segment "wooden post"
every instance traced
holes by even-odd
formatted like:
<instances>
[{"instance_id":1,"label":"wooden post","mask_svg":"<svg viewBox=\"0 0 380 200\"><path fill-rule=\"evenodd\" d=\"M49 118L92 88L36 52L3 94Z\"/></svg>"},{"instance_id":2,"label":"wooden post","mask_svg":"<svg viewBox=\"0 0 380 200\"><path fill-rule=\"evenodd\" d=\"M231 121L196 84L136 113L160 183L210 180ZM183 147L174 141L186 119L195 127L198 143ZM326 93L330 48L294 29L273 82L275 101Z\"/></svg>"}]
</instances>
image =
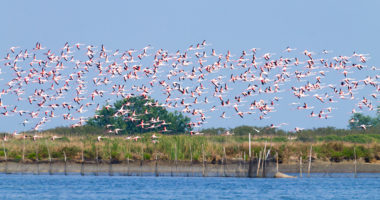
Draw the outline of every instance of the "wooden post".
<instances>
[{"instance_id":1,"label":"wooden post","mask_svg":"<svg viewBox=\"0 0 380 200\"><path fill-rule=\"evenodd\" d=\"M130 170L129 161L129 155L128 153L127 160L127 176L131 175L130 174Z\"/></svg>"},{"instance_id":2,"label":"wooden post","mask_svg":"<svg viewBox=\"0 0 380 200\"><path fill-rule=\"evenodd\" d=\"M23 166L22 169L23 167L22 172L23 175L26 171L25 160L25 135L23 138L23 144L22 159L22 163Z\"/></svg>"},{"instance_id":3,"label":"wooden post","mask_svg":"<svg viewBox=\"0 0 380 200\"><path fill-rule=\"evenodd\" d=\"M25 135L23 138L23 146L22 157L22 161L24 164L25 158Z\"/></svg>"},{"instance_id":4,"label":"wooden post","mask_svg":"<svg viewBox=\"0 0 380 200\"><path fill-rule=\"evenodd\" d=\"M354 176L356 179L357 175L357 158L356 153L356 149L354 146Z\"/></svg>"},{"instance_id":5,"label":"wooden post","mask_svg":"<svg viewBox=\"0 0 380 200\"><path fill-rule=\"evenodd\" d=\"M81 161L81 173L80 171L81 176L84 176L84 144L82 140L82 149L81 156L82 160Z\"/></svg>"},{"instance_id":6,"label":"wooden post","mask_svg":"<svg viewBox=\"0 0 380 200\"><path fill-rule=\"evenodd\" d=\"M123 158L125 159L125 157L127 154L127 147L126 145L124 149L123 147L123 156L124 154ZM126 170L127 168L128 167L123 167L123 174L121 175L126 176L127 174ZM125 161L127 160L123 160L124 165L126 162Z\"/></svg>"},{"instance_id":7,"label":"wooden post","mask_svg":"<svg viewBox=\"0 0 380 200\"><path fill-rule=\"evenodd\" d=\"M47 140L45 140L45 144L48 152L48 157L50 163L52 161L50 151L48 145Z\"/></svg>"},{"instance_id":8,"label":"wooden post","mask_svg":"<svg viewBox=\"0 0 380 200\"><path fill-rule=\"evenodd\" d=\"M251 158L251 135L249 132L249 158Z\"/></svg>"},{"instance_id":9,"label":"wooden post","mask_svg":"<svg viewBox=\"0 0 380 200\"><path fill-rule=\"evenodd\" d=\"M171 169L170 175L173 176L173 164L172 166L173 156L172 158L173 154L173 149L171 145L170 151L171 149L170 156L170 162L169 160L170 166L170 171Z\"/></svg>"},{"instance_id":10,"label":"wooden post","mask_svg":"<svg viewBox=\"0 0 380 200\"><path fill-rule=\"evenodd\" d=\"M252 173L253 167L253 162L252 157L249 157L249 159L248 172L247 177L252 178L253 177Z\"/></svg>"},{"instance_id":11,"label":"wooden post","mask_svg":"<svg viewBox=\"0 0 380 200\"><path fill-rule=\"evenodd\" d=\"M158 171L158 161L157 154L156 152L155 161L155 176L158 177L159 176Z\"/></svg>"},{"instance_id":12,"label":"wooden post","mask_svg":"<svg viewBox=\"0 0 380 200\"><path fill-rule=\"evenodd\" d=\"M98 176L99 172L99 157L98 146L95 142L96 159L95 157L95 159L97 167L95 174L95 176Z\"/></svg>"},{"instance_id":13,"label":"wooden post","mask_svg":"<svg viewBox=\"0 0 380 200\"><path fill-rule=\"evenodd\" d=\"M276 152L276 171L278 174L279 170L279 161L278 152Z\"/></svg>"},{"instance_id":14,"label":"wooden post","mask_svg":"<svg viewBox=\"0 0 380 200\"><path fill-rule=\"evenodd\" d=\"M176 173L178 176L178 171L177 160L177 156L178 158L177 153L177 146L175 142L175 161Z\"/></svg>"},{"instance_id":15,"label":"wooden post","mask_svg":"<svg viewBox=\"0 0 380 200\"><path fill-rule=\"evenodd\" d=\"M192 148L190 143L190 161L191 173L192 175L190 176L194 176L193 160L192 153Z\"/></svg>"},{"instance_id":16,"label":"wooden post","mask_svg":"<svg viewBox=\"0 0 380 200\"><path fill-rule=\"evenodd\" d=\"M129 158L130 159L129 157L131 153L130 150L130 141L128 145L128 149L127 164L127 176L131 175L130 174Z\"/></svg>"},{"instance_id":17,"label":"wooden post","mask_svg":"<svg viewBox=\"0 0 380 200\"><path fill-rule=\"evenodd\" d=\"M244 171L246 168L246 153L244 150L243 153L242 160L243 158L242 165L242 169L244 175Z\"/></svg>"},{"instance_id":18,"label":"wooden post","mask_svg":"<svg viewBox=\"0 0 380 200\"><path fill-rule=\"evenodd\" d=\"M109 148L109 157L110 155L109 160L109 176L113 176L112 161L112 154L111 150L111 146L110 142L108 146Z\"/></svg>"},{"instance_id":19,"label":"wooden post","mask_svg":"<svg viewBox=\"0 0 380 200\"><path fill-rule=\"evenodd\" d=\"M261 150L259 153L259 156L258 163L256 176L258 177L259 175L260 168L261 162L260 164L261 160L262 152Z\"/></svg>"},{"instance_id":20,"label":"wooden post","mask_svg":"<svg viewBox=\"0 0 380 200\"><path fill-rule=\"evenodd\" d=\"M52 160L50 152L48 145L47 140L45 140L45 144L48 152L49 164L49 175L52 175Z\"/></svg>"},{"instance_id":21,"label":"wooden post","mask_svg":"<svg viewBox=\"0 0 380 200\"><path fill-rule=\"evenodd\" d=\"M224 146L223 149L223 171L224 177L228 176L226 174L226 151Z\"/></svg>"},{"instance_id":22,"label":"wooden post","mask_svg":"<svg viewBox=\"0 0 380 200\"><path fill-rule=\"evenodd\" d=\"M177 147L176 143L174 148L175 152L175 163L177 163Z\"/></svg>"},{"instance_id":23,"label":"wooden post","mask_svg":"<svg viewBox=\"0 0 380 200\"><path fill-rule=\"evenodd\" d=\"M263 160L267 158L264 158L266 154L267 142L266 140L265 142L263 154L262 160L263 158Z\"/></svg>"},{"instance_id":24,"label":"wooden post","mask_svg":"<svg viewBox=\"0 0 380 200\"><path fill-rule=\"evenodd\" d=\"M193 160L191 159L193 159L192 156L192 149L190 144L190 157L191 165Z\"/></svg>"},{"instance_id":25,"label":"wooden post","mask_svg":"<svg viewBox=\"0 0 380 200\"><path fill-rule=\"evenodd\" d=\"M262 177L266 177L266 151L264 151L262 157Z\"/></svg>"},{"instance_id":26,"label":"wooden post","mask_svg":"<svg viewBox=\"0 0 380 200\"><path fill-rule=\"evenodd\" d=\"M67 175L67 159L65 151L63 151L64 157L64 175Z\"/></svg>"},{"instance_id":27,"label":"wooden post","mask_svg":"<svg viewBox=\"0 0 380 200\"><path fill-rule=\"evenodd\" d=\"M299 162L300 178L301 177L302 179L302 154L301 154Z\"/></svg>"},{"instance_id":28,"label":"wooden post","mask_svg":"<svg viewBox=\"0 0 380 200\"><path fill-rule=\"evenodd\" d=\"M312 144L310 147L309 161L308 170L308 177L310 177L311 164L312 158Z\"/></svg>"},{"instance_id":29,"label":"wooden post","mask_svg":"<svg viewBox=\"0 0 380 200\"><path fill-rule=\"evenodd\" d=\"M205 155L204 148L204 144L202 144L202 159L203 157L202 162L203 160L203 165L202 176L205 177Z\"/></svg>"},{"instance_id":30,"label":"wooden post","mask_svg":"<svg viewBox=\"0 0 380 200\"><path fill-rule=\"evenodd\" d=\"M262 177L265 177L266 175L266 156L267 152L266 150L267 146L267 142L266 140L263 153L262 158Z\"/></svg>"},{"instance_id":31,"label":"wooden post","mask_svg":"<svg viewBox=\"0 0 380 200\"><path fill-rule=\"evenodd\" d=\"M4 171L7 175L8 171L7 156L5 145L4 139L2 142L4 154L4 157L5 163Z\"/></svg>"},{"instance_id":32,"label":"wooden post","mask_svg":"<svg viewBox=\"0 0 380 200\"><path fill-rule=\"evenodd\" d=\"M141 155L140 166L140 171L139 175L142 176L142 170L144 157L143 154L144 156L143 151L143 146L141 146L141 153L142 157Z\"/></svg>"},{"instance_id":33,"label":"wooden post","mask_svg":"<svg viewBox=\"0 0 380 200\"><path fill-rule=\"evenodd\" d=\"M40 174L39 169L39 163L38 152L39 154L38 150L38 146L37 141L35 142L36 146L36 157L37 171L37 175L39 175Z\"/></svg>"}]
</instances>

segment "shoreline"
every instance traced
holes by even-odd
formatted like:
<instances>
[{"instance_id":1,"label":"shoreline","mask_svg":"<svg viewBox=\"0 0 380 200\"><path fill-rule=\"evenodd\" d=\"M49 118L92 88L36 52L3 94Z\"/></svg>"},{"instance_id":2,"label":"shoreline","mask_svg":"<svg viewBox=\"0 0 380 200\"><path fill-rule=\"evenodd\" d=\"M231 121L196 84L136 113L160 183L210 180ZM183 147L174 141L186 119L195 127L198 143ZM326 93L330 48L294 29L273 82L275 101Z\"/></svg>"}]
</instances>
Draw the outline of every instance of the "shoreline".
<instances>
[{"instance_id":1,"label":"shoreline","mask_svg":"<svg viewBox=\"0 0 380 200\"><path fill-rule=\"evenodd\" d=\"M312 163L311 166L310 173L354 173L355 171L355 167L354 163L344 162L339 163L327 162L315 162L317 163ZM356 170L357 173L380 173L380 164L378 163L357 163ZM299 164L280 164L279 167L279 171L285 173L299 173L300 169ZM307 174L308 170L308 164L303 162L302 169L303 174Z\"/></svg>"},{"instance_id":2,"label":"shoreline","mask_svg":"<svg viewBox=\"0 0 380 200\"><path fill-rule=\"evenodd\" d=\"M259 176L256 176L257 169L255 165L250 171L249 166L249 162L233 162L224 164L198 163L194 163L182 161L151 161L131 160L130 162L116 163L103 162L99 163L93 162L84 162L86 163L56 161L51 163L44 161L29 163L25 163L9 161L0 162L0 173L9 174L63 174L67 175L71 174L92 175L106 174L111 175L146 176L175 176L204 177L247 177L250 172L252 177L261 177L262 169L259 170ZM355 173L355 164L347 162L338 163L326 162L313 162L311 165L310 173ZM356 173L380 173L380 163L366 163L358 162L356 166ZM300 173L300 169L299 164L295 163L279 164L279 172L286 173ZM265 177L273 177L276 171L276 163L269 163L265 170ZM303 163L302 172L305 176L308 172L308 164Z\"/></svg>"}]
</instances>

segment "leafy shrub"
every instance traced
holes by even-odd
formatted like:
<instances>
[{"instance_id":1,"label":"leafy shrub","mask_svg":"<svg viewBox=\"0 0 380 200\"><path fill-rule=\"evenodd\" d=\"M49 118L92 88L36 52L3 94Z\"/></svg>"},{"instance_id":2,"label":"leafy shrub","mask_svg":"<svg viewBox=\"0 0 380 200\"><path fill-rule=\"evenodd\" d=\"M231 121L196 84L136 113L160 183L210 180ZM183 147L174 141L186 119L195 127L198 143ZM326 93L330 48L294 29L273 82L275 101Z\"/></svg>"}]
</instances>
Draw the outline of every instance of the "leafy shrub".
<instances>
[{"instance_id":1,"label":"leafy shrub","mask_svg":"<svg viewBox=\"0 0 380 200\"><path fill-rule=\"evenodd\" d=\"M143 159L146 160L150 160L151 156L152 155L148 153L144 153L143 155Z\"/></svg>"},{"instance_id":2,"label":"leafy shrub","mask_svg":"<svg viewBox=\"0 0 380 200\"><path fill-rule=\"evenodd\" d=\"M31 160L35 161L36 159L36 153L34 152L27 154L26 157Z\"/></svg>"}]
</instances>

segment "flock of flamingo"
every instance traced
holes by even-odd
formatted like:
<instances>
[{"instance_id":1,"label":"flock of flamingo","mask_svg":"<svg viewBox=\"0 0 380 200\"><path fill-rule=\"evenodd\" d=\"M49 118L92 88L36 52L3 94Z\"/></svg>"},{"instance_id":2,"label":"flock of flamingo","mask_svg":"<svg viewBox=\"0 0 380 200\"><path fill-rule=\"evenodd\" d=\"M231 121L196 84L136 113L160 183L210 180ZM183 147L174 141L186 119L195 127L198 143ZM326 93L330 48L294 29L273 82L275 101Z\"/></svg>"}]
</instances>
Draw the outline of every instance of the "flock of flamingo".
<instances>
[{"instance_id":1,"label":"flock of flamingo","mask_svg":"<svg viewBox=\"0 0 380 200\"><path fill-rule=\"evenodd\" d=\"M278 54L262 51L258 48L243 50L238 56L228 51L222 53L204 41L186 49L172 52L162 49L155 49L150 45L140 49L118 50L110 50L103 45L99 46L78 43L74 44L67 43L60 49L50 49L38 43L32 49L23 49L19 47L11 47L1 61L3 65L0 72L1 79L0 106L1 117L14 118L21 121L19 129L39 131L48 123L54 121L74 127L81 126L100 109L104 106L111 107L113 101L123 98L127 99L133 96L156 97L157 101L148 106L159 106L180 111L191 118L192 122L186 125L194 128L201 127L212 118L217 118L216 122L231 118L249 118L253 120L268 120L279 105L287 107L292 111L307 112L306 116L320 120L328 120L338 108L338 101L350 101L354 107L350 114L364 110L375 110L380 87L378 83L380 76L376 67L367 65L368 55L355 52L348 56L331 56L331 51L313 52L307 50L301 51L288 47ZM147 122L140 120L133 110L122 108L117 111L116 116L126 116L125 120L138 120L137 126L145 128L152 126L165 126L166 122L155 119ZM290 125L285 121L269 125L269 129ZM106 125L110 133L118 133L121 129L113 129L111 125ZM303 129L297 126L292 130L299 131ZM367 125L360 125L365 130ZM295 100L289 104L289 99Z\"/></svg>"}]
</instances>

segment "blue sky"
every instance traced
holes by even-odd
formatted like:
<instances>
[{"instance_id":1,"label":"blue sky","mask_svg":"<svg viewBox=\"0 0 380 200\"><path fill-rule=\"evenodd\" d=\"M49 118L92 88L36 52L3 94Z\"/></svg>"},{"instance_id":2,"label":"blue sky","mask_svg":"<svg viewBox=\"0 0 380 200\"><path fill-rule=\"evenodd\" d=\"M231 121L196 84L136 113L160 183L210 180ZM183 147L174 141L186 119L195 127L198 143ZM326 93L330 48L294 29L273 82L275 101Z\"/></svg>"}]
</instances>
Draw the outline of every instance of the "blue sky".
<instances>
[{"instance_id":1,"label":"blue sky","mask_svg":"<svg viewBox=\"0 0 380 200\"><path fill-rule=\"evenodd\" d=\"M185 49L190 45L206 40L216 49L223 53L229 50L239 56L241 51L255 47L261 48L261 52L273 52L280 53L288 46L301 50L308 49L312 51L333 50L333 55L351 55L353 51L370 54L369 65L379 66L379 59L380 49L378 36L380 31L380 24L379 1L359 2L355 1L222 1L47 1L10 1L1 3L2 10L0 14L2 21L0 36L0 52L1 56L5 55L10 46L19 46L25 48L32 48L37 41L50 48L55 49L62 48L65 42L73 43L78 42L97 45L103 44L110 49L118 49L141 48L149 44L156 48L163 48L173 52L179 49ZM347 102L345 107L326 123L313 120L302 121L304 116L295 117L291 127L284 127L288 130L295 126L308 128L332 125L341 128L346 128L352 102ZM273 121L257 122L258 125L283 122L279 119L289 117L289 111L278 111ZM256 122L241 121L236 118L224 123L225 128L243 124L255 125ZM13 131L17 125L8 126L4 120L0 123L2 131ZM206 126L219 126L211 123Z\"/></svg>"}]
</instances>

